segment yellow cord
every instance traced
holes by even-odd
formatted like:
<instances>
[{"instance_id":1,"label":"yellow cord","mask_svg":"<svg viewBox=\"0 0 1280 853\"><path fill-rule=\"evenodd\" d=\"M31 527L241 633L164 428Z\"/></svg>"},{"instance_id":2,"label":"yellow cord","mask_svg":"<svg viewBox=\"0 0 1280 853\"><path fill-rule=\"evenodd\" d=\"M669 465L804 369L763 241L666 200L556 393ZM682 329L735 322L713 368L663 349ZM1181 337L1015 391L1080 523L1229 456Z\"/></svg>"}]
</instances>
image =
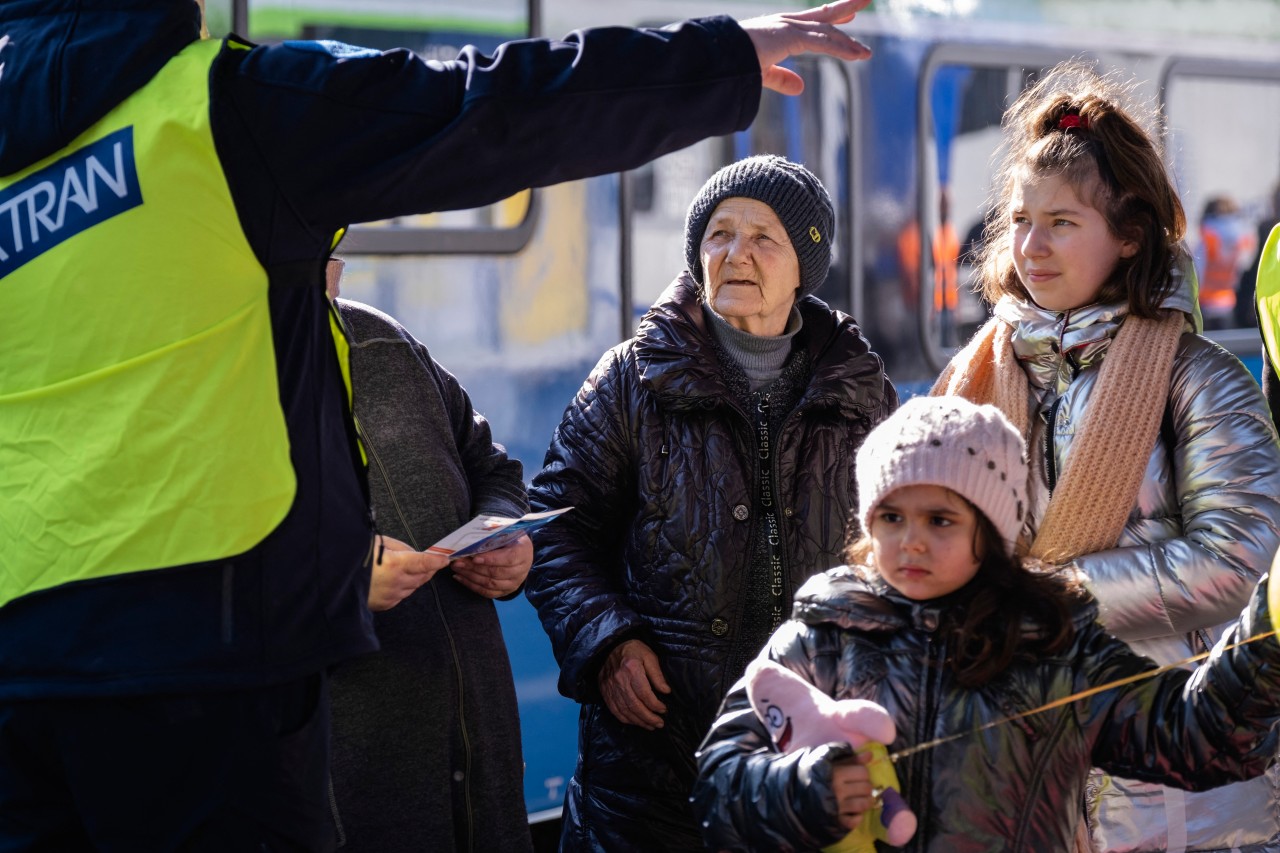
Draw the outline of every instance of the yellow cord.
<instances>
[{"instance_id":1,"label":"yellow cord","mask_svg":"<svg viewBox=\"0 0 1280 853\"><path fill-rule=\"evenodd\" d=\"M1067 696L1030 710L989 722L970 731L949 735L912 746L888 755L889 759L894 762L917 753L1026 717L1053 709L1096 694L1145 679L1204 660L1212 653L1205 652L1181 661L1163 666ZM1277 632L1274 630L1258 634L1247 639L1224 647L1223 651L1228 651L1255 641L1275 636Z\"/></svg>"}]
</instances>

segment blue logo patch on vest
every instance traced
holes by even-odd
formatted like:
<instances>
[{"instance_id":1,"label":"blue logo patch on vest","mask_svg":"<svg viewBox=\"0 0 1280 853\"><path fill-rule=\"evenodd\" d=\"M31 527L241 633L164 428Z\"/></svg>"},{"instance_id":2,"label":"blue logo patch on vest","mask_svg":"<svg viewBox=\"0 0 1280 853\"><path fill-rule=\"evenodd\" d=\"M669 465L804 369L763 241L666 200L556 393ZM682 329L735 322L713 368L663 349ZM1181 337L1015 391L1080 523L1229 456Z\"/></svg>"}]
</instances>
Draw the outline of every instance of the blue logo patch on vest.
<instances>
[{"instance_id":1,"label":"blue logo patch on vest","mask_svg":"<svg viewBox=\"0 0 1280 853\"><path fill-rule=\"evenodd\" d=\"M68 154L49 166L0 191L0 279L69 238L143 203L134 157L133 127L126 127Z\"/></svg>"}]
</instances>

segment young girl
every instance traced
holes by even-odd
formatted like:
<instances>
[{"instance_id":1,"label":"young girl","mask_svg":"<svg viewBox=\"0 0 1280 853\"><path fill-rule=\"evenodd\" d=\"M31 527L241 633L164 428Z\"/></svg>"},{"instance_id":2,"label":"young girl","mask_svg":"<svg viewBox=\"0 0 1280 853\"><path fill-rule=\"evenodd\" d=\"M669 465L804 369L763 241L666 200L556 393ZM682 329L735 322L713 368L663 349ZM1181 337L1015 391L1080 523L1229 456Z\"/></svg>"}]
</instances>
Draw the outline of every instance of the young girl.
<instances>
[{"instance_id":1,"label":"young girl","mask_svg":"<svg viewBox=\"0 0 1280 853\"><path fill-rule=\"evenodd\" d=\"M1280 544L1280 454L1265 402L1253 379L1234 357L1194 332L1198 319L1193 268L1184 245L1185 215L1153 137L1142 128L1155 123L1136 109L1123 107L1127 91L1077 63L1057 67L1013 105L1004 121L1006 149L981 265L984 292L996 315L952 361L934 390L997 405L1027 438L1030 462L1028 516L1021 532L1031 558L1076 568L1100 603L1104 626L1163 665L1206 651L1235 617ZM1089 785L1088 819L1095 849L1120 851L1255 849L1280 850L1280 790L1274 776L1210 793L1188 795L1098 774Z\"/></svg>"},{"instance_id":2,"label":"young girl","mask_svg":"<svg viewBox=\"0 0 1280 853\"><path fill-rule=\"evenodd\" d=\"M1021 437L996 408L953 397L913 398L872 432L857 455L857 480L864 537L849 549L850 564L813 577L797 594L793 618L774 634L762 655L782 664L833 697L869 699L885 707L898 727L890 753L941 740L896 761L902 793L920 823L906 850L1062 852L1071 849L1082 815L1079 805L1092 764L1131 778L1202 788L1261 774L1273 757L1280 734L1269 731L1280 715L1280 645L1270 636L1229 649L1219 648L1196 674L1176 668L1026 716L1015 716L1098 686L1158 669L1099 625L1097 604L1070 570L1024 569L1012 555L1025 516L1027 467ZM741 680L726 698L720 717L698 753L700 775L693 799L711 849L774 851L817 849L843 837L871 805L865 767L848 760L852 750L834 745L780 755L749 703ZM1228 638L1234 642L1270 632L1264 583ZM982 724L1014 718L978 732Z\"/></svg>"}]
</instances>

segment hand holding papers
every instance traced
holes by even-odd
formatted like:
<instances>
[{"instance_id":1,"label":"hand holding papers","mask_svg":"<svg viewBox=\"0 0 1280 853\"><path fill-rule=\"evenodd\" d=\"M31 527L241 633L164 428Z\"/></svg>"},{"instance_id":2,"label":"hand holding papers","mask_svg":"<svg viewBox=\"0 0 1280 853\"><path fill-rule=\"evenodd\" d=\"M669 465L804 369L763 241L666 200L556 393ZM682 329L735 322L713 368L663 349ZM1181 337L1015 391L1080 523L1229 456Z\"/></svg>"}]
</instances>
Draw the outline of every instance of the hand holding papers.
<instances>
[{"instance_id":1,"label":"hand holding papers","mask_svg":"<svg viewBox=\"0 0 1280 853\"><path fill-rule=\"evenodd\" d=\"M426 553L436 554L452 559L481 553L503 547L538 527L569 511L572 506L538 513L530 513L516 519L484 515L478 516L457 529L426 549Z\"/></svg>"}]
</instances>

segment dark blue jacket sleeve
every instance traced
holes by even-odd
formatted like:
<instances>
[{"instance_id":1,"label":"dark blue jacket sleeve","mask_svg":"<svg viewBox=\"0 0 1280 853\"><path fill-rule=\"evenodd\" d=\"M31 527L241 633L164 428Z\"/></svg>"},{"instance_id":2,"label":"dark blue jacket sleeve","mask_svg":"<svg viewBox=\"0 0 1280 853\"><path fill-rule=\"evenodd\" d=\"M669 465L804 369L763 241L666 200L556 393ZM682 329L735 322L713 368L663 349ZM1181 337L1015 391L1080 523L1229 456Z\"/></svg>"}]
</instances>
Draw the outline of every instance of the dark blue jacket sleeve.
<instances>
[{"instance_id":1,"label":"dark blue jacket sleeve","mask_svg":"<svg viewBox=\"0 0 1280 853\"><path fill-rule=\"evenodd\" d=\"M646 633L646 623L630 604L623 551L628 521L635 507L634 456L629 420L634 401L622 387L632 369L615 348L605 354L567 409L552 438L543 466L530 487L530 505L536 512L573 505L574 511L532 533L536 555L524 590L543 623L560 669L559 692L581 703L601 701L596 678L605 655L621 641Z\"/></svg>"},{"instance_id":2,"label":"dark blue jacket sleeve","mask_svg":"<svg viewBox=\"0 0 1280 853\"><path fill-rule=\"evenodd\" d=\"M754 116L760 98L760 67L749 37L730 18L710 18L658 30L603 28L578 31L560 41L524 40L506 43L489 58L468 47L452 62L427 61L406 50L378 52L312 41L226 50L213 80L215 131L243 217L257 218L257 227L280 231L286 218L323 236L346 224L409 214L479 206L526 188L627 169L701 139L745 128Z\"/></svg>"}]
</instances>

